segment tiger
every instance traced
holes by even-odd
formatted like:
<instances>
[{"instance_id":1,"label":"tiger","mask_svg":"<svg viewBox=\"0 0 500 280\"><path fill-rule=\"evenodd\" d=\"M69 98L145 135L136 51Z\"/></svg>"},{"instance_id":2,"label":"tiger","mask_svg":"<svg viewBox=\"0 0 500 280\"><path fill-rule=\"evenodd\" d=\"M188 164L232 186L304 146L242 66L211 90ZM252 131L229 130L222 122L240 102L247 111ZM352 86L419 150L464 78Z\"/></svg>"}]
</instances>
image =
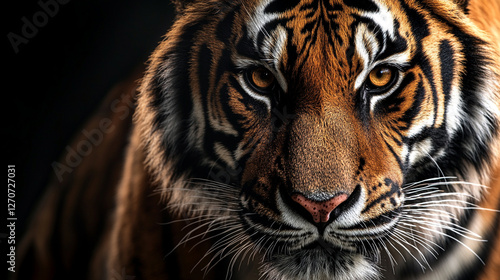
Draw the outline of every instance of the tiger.
<instances>
[{"instance_id":1,"label":"tiger","mask_svg":"<svg viewBox=\"0 0 500 280\"><path fill-rule=\"evenodd\" d=\"M85 139L100 140L72 169L60 169L35 211L18 253L18 279L314 279L498 279L500 275L500 21L500 2L486 0L173 0L177 15L169 31L149 59L145 68L114 88L85 126L86 135L77 135L60 162L68 161Z\"/></svg>"}]
</instances>

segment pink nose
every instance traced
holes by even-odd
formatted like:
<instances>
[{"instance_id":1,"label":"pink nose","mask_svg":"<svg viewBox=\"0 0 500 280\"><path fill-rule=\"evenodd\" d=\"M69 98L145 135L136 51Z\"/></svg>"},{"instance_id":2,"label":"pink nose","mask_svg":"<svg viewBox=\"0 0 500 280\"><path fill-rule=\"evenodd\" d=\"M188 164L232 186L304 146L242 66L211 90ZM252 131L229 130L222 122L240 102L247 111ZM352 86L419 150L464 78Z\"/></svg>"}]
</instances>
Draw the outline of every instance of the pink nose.
<instances>
[{"instance_id":1,"label":"pink nose","mask_svg":"<svg viewBox=\"0 0 500 280\"><path fill-rule=\"evenodd\" d=\"M299 204L309 212L312 216L315 223L326 222L330 219L330 213L349 197L345 194L341 194L337 195L330 199L325 201L315 201L307 198L301 194L292 194L292 199Z\"/></svg>"}]
</instances>

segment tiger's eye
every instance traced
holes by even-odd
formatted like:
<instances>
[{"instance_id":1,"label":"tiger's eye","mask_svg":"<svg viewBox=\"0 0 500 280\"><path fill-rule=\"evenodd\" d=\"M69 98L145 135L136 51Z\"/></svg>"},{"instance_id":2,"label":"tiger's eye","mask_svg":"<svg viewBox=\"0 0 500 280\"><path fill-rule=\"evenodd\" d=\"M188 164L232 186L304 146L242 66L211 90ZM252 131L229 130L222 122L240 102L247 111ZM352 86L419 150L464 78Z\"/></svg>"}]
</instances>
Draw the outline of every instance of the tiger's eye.
<instances>
[{"instance_id":1,"label":"tiger's eye","mask_svg":"<svg viewBox=\"0 0 500 280\"><path fill-rule=\"evenodd\" d=\"M267 69L263 67L259 67L252 70L251 75L251 81L252 83L257 89L262 90L268 90L274 84L275 80L275 78L273 74Z\"/></svg>"},{"instance_id":2,"label":"tiger's eye","mask_svg":"<svg viewBox=\"0 0 500 280\"><path fill-rule=\"evenodd\" d=\"M388 67L380 66L372 70L369 75L369 80L371 84L372 85L377 88L382 88L387 86L392 82L394 74L392 69Z\"/></svg>"}]
</instances>

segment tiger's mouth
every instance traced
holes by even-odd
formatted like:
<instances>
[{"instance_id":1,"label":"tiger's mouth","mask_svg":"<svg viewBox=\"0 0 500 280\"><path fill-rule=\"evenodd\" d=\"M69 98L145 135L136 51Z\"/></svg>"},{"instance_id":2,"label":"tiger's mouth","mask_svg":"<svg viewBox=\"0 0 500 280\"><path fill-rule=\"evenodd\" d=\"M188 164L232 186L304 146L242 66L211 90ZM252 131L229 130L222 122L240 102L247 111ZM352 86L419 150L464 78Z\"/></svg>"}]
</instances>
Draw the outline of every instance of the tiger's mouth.
<instances>
[{"instance_id":1,"label":"tiger's mouth","mask_svg":"<svg viewBox=\"0 0 500 280\"><path fill-rule=\"evenodd\" d=\"M299 249L284 253L279 251L269 255L264 259L262 271L270 279L286 279L290 280L301 279L377 279L378 256L376 252L368 252L360 253L346 248L342 248L330 243L323 239L320 238Z\"/></svg>"},{"instance_id":2,"label":"tiger's mouth","mask_svg":"<svg viewBox=\"0 0 500 280\"><path fill-rule=\"evenodd\" d=\"M350 225L344 225L343 219L352 214L348 211L327 223L314 223L298 213L295 220L296 224L289 224L290 219L285 218L271 221L263 219L246 219L248 233L256 244L262 245L258 251L264 252L262 260L265 268L269 271L270 279L355 279L350 275L359 275L358 279L377 279L378 267L381 263L381 253L387 250L384 240L398 224L401 217L400 209L395 209L372 219ZM344 205L338 209L356 208L356 202L362 195L355 192L352 200L346 200ZM250 217L256 217L255 213Z\"/></svg>"},{"instance_id":3,"label":"tiger's mouth","mask_svg":"<svg viewBox=\"0 0 500 280\"><path fill-rule=\"evenodd\" d=\"M344 249L328 243L324 240L318 239L318 240L303 247L299 249L295 249L289 252L285 253L277 252L267 258L267 261L272 261L280 257L287 256L292 257L301 258L305 257L313 259L328 259L333 263L331 264L335 263L339 260L344 256L349 255L356 254L356 252Z\"/></svg>"},{"instance_id":4,"label":"tiger's mouth","mask_svg":"<svg viewBox=\"0 0 500 280\"><path fill-rule=\"evenodd\" d=\"M299 249L294 250L290 252L290 256L299 255L297 256L306 255L314 256L317 258L324 258L329 259L335 262L341 259L343 255L357 254L356 252L349 248L343 248L339 246L332 244L320 237L316 240L305 246Z\"/></svg>"},{"instance_id":5,"label":"tiger's mouth","mask_svg":"<svg viewBox=\"0 0 500 280\"><path fill-rule=\"evenodd\" d=\"M359 240L355 242L352 241L348 242L341 242L344 240L334 240L338 242L329 241L322 237L318 237L299 247L296 247L291 244L284 244L270 253L270 255L287 255L291 256L305 254L311 254L335 259L343 256L344 255L361 254L366 257L375 262L376 260L377 247L381 241L380 240L380 236L372 237L364 236L366 237L358 237Z\"/></svg>"},{"instance_id":6,"label":"tiger's mouth","mask_svg":"<svg viewBox=\"0 0 500 280\"><path fill-rule=\"evenodd\" d=\"M349 252L353 253L349 250L343 249L342 248L329 243L325 240L322 238L318 238L317 240L305 246L300 250L305 251L321 251L325 253L326 254L333 256L339 254L343 252Z\"/></svg>"}]
</instances>

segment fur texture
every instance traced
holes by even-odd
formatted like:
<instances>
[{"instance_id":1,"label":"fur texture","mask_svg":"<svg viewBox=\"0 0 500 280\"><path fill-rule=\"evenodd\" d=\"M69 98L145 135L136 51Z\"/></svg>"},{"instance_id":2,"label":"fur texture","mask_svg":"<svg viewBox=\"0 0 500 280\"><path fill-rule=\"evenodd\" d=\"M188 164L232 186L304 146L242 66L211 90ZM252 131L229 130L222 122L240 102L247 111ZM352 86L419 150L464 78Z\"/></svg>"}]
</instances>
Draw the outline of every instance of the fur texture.
<instances>
[{"instance_id":1,"label":"fur texture","mask_svg":"<svg viewBox=\"0 0 500 280\"><path fill-rule=\"evenodd\" d=\"M140 84L135 108L112 94L86 129L96 128L104 117L113 119L116 131L103 134L103 140L64 181L55 181L42 202L21 249L21 271L33 271L38 279L222 279L495 279L500 275L499 224L500 194L499 135L500 116L500 7L495 1L411 0L284 0L196 1L177 1L178 18L151 58ZM122 118L118 107L134 110L134 119ZM99 208L89 206L97 195ZM83 141L77 137L72 147L76 147ZM19 275L19 279L30 279L30 275Z\"/></svg>"}]
</instances>

